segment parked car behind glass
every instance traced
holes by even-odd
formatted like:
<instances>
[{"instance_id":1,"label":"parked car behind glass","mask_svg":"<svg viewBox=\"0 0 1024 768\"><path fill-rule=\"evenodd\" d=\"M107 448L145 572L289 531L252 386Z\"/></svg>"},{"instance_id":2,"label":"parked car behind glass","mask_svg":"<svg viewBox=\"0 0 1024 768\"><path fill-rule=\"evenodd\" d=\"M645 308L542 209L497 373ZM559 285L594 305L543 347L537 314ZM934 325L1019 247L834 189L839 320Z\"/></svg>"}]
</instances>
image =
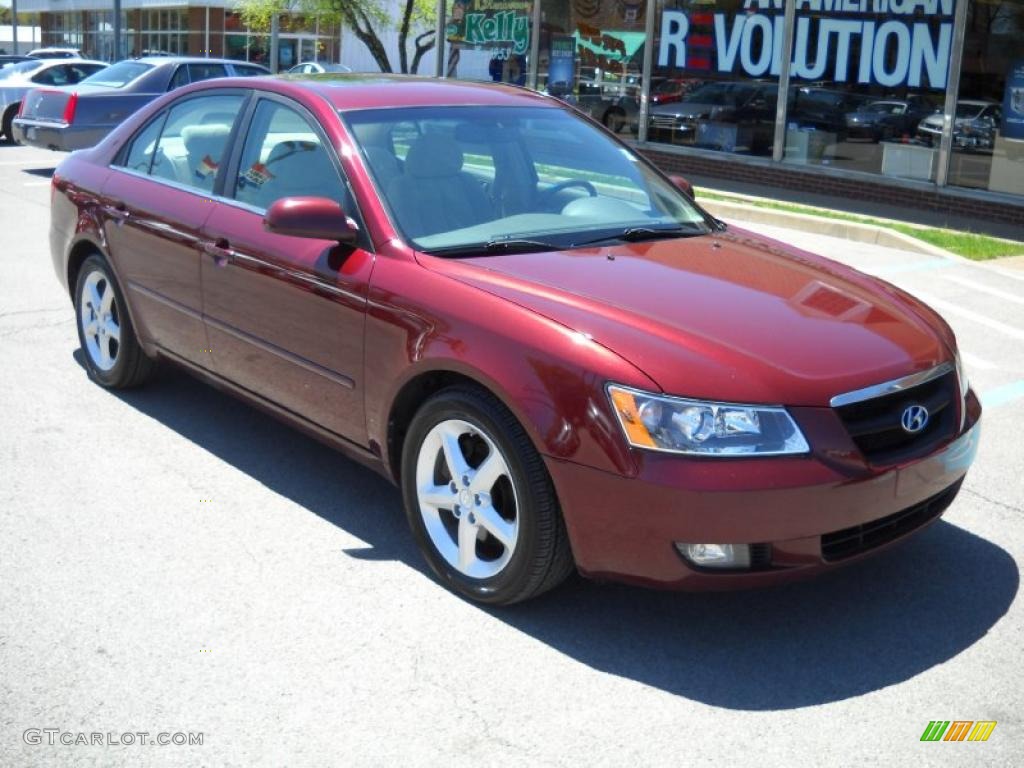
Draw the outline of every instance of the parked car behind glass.
<instances>
[{"instance_id":1,"label":"parked car behind glass","mask_svg":"<svg viewBox=\"0 0 1024 768\"><path fill-rule=\"evenodd\" d=\"M871 101L846 115L846 131L849 138L869 138L876 142L914 134L921 120L934 113L936 109L933 103L921 97L911 97L907 99L890 99Z\"/></svg>"},{"instance_id":2,"label":"parked car behind glass","mask_svg":"<svg viewBox=\"0 0 1024 768\"><path fill-rule=\"evenodd\" d=\"M60 59L48 60L34 59L6 66L0 70L0 114L2 118L1 126L4 138L8 141L15 141L13 122L19 110L26 94L35 87L74 85L84 80L89 76L107 67L106 63L97 61Z\"/></svg>"},{"instance_id":3,"label":"parked car behind glass","mask_svg":"<svg viewBox=\"0 0 1024 768\"><path fill-rule=\"evenodd\" d=\"M1002 117L1001 104L977 100L962 100L958 101L953 134L953 148L965 149L990 150L994 147L996 132ZM940 140L944 121L943 115L939 113L922 120L918 127L917 136L924 144L937 146Z\"/></svg>"},{"instance_id":4,"label":"parked car behind glass","mask_svg":"<svg viewBox=\"0 0 1024 768\"><path fill-rule=\"evenodd\" d=\"M119 62L74 87L38 89L27 96L24 108L14 122L13 129L18 140L37 147L66 151L93 146L128 116L163 93L193 82L224 76L256 76L270 73L261 65L222 59L171 57L153 57Z\"/></svg>"}]
</instances>

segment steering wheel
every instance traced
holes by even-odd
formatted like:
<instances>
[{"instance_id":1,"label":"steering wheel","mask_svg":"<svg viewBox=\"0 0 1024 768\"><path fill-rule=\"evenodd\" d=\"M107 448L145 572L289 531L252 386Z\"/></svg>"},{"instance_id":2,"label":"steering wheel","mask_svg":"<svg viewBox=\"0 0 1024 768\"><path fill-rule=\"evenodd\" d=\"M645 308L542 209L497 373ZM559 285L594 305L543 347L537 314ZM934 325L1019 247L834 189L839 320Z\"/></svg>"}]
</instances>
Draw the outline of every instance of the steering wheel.
<instances>
[{"instance_id":1,"label":"steering wheel","mask_svg":"<svg viewBox=\"0 0 1024 768\"><path fill-rule=\"evenodd\" d=\"M542 207L546 207L550 204L550 200L558 193L568 188L577 187L584 189L590 197L598 197L597 191L591 182L580 179L569 179L564 181L557 183L541 192L538 196L538 201Z\"/></svg>"}]
</instances>

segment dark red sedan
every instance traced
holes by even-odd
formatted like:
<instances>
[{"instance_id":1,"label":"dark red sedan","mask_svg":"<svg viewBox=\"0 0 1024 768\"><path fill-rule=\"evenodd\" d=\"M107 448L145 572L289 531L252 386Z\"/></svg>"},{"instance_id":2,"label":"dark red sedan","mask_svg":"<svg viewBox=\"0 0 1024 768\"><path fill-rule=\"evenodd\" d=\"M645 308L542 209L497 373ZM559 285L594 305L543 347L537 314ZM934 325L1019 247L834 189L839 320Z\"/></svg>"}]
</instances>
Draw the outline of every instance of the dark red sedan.
<instances>
[{"instance_id":1,"label":"dark red sedan","mask_svg":"<svg viewBox=\"0 0 1024 768\"><path fill-rule=\"evenodd\" d=\"M476 601L511 604L553 587L572 571L648 585L708 589L765 584L819 571L877 550L934 521L952 501L976 452L981 408L963 375L953 333L931 309L890 285L823 258L721 224L693 203L681 179L669 179L610 134L553 99L510 87L390 77L332 76L326 79L235 79L197 84L169 94L138 112L97 146L64 159L54 176L51 245L56 270L74 302L87 371L103 387L142 384L158 359L180 365L372 466L400 484L414 538L443 582Z\"/></svg>"}]
</instances>

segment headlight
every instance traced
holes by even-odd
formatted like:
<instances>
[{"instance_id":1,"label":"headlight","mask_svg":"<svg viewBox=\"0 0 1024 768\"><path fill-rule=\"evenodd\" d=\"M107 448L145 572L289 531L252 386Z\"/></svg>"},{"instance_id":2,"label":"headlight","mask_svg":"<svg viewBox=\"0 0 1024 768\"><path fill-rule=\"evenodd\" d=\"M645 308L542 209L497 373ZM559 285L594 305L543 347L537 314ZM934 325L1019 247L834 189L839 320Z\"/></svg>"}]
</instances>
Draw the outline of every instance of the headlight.
<instances>
[{"instance_id":1,"label":"headlight","mask_svg":"<svg viewBox=\"0 0 1024 768\"><path fill-rule=\"evenodd\" d=\"M732 456L801 454L809 452L808 443L786 410L780 407L707 402L654 394L610 384L607 389L613 408L630 444L635 447L691 455Z\"/></svg>"}]
</instances>

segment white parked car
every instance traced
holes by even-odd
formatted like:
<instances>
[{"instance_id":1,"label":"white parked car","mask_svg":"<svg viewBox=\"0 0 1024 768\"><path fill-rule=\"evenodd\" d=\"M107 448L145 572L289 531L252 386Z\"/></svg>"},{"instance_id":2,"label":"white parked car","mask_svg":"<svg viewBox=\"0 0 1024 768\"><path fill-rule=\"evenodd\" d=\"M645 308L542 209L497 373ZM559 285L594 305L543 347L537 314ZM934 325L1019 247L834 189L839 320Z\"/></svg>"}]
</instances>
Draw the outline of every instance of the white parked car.
<instances>
[{"instance_id":1,"label":"white parked car","mask_svg":"<svg viewBox=\"0 0 1024 768\"><path fill-rule=\"evenodd\" d=\"M345 65L336 63L318 62L304 62L296 65L287 70L287 73L300 73L311 74L334 73L351 73L352 69Z\"/></svg>"},{"instance_id":2,"label":"white parked car","mask_svg":"<svg viewBox=\"0 0 1024 768\"><path fill-rule=\"evenodd\" d=\"M75 48L51 47L34 49L27 54L30 58L45 59L68 59L70 58L79 59L83 58L82 53L79 49Z\"/></svg>"}]
</instances>

